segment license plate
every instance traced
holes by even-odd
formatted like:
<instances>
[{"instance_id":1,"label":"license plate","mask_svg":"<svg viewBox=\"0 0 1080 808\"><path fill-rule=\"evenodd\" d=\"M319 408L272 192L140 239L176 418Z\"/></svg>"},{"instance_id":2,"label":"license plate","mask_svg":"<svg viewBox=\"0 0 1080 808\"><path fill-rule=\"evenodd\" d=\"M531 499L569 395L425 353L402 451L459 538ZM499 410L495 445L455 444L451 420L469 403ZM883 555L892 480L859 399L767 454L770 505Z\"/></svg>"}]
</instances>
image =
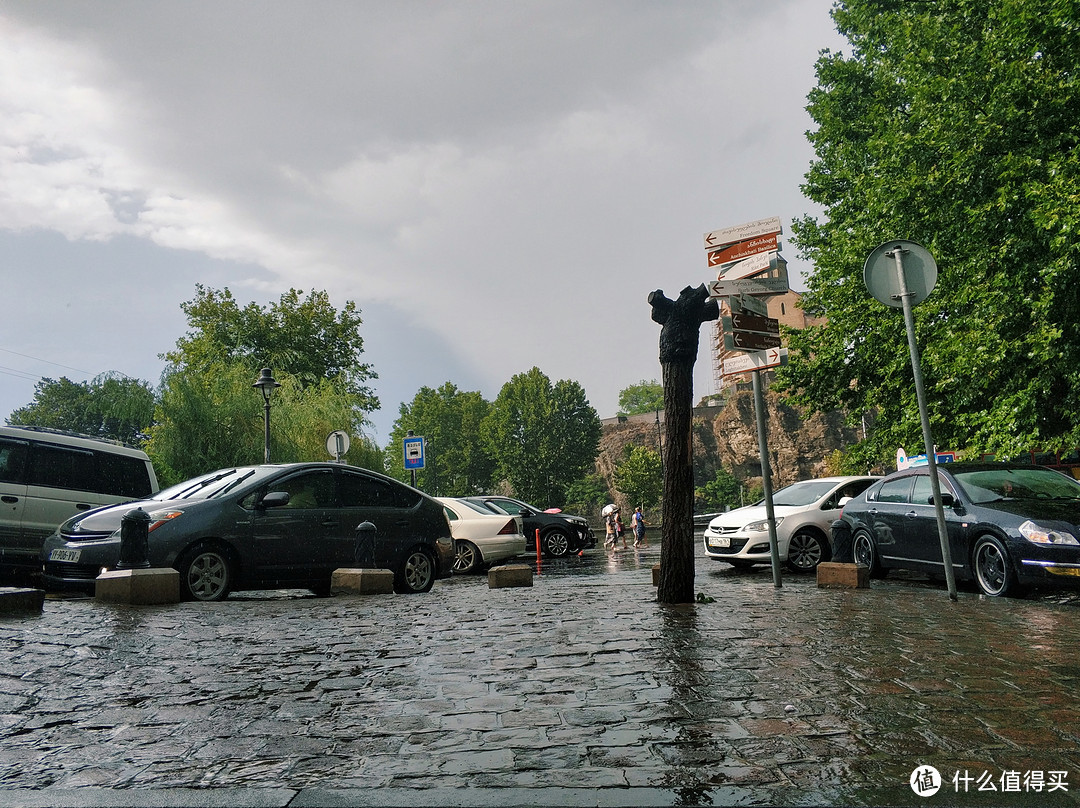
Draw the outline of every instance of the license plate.
<instances>
[{"instance_id":1,"label":"license plate","mask_svg":"<svg viewBox=\"0 0 1080 808\"><path fill-rule=\"evenodd\" d=\"M730 539L724 535L719 537L709 537L708 543L710 547L715 547L726 548L730 547Z\"/></svg>"},{"instance_id":2,"label":"license plate","mask_svg":"<svg viewBox=\"0 0 1080 808\"><path fill-rule=\"evenodd\" d=\"M49 559L51 561L67 562L71 563L78 562L81 554L81 550L59 549L55 549L50 552Z\"/></svg>"}]
</instances>

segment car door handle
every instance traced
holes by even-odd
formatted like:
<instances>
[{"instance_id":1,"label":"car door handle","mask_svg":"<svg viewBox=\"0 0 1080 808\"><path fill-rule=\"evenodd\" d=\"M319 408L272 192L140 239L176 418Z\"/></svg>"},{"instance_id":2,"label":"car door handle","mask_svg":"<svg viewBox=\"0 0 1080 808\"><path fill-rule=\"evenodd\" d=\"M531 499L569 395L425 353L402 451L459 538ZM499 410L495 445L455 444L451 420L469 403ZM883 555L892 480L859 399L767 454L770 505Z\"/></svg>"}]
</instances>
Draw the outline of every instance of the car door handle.
<instances>
[{"instance_id":1,"label":"car door handle","mask_svg":"<svg viewBox=\"0 0 1080 808\"><path fill-rule=\"evenodd\" d=\"M19 500L19 498L15 496L5 495L0 498L4 503L13 504L17 503Z\"/></svg>"},{"instance_id":2,"label":"car door handle","mask_svg":"<svg viewBox=\"0 0 1080 808\"><path fill-rule=\"evenodd\" d=\"M913 510L908 512L905 515L907 518L912 519L916 518L918 514Z\"/></svg>"},{"instance_id":3,"label":"car door handle","mask_svg":"<svg viewBox=\"0 0 1080 808\"><path fill-rule=\"evenodd\" d=\"M78 510L83 511L91 509L93 506L89 504L81 503L77 503L75 507Z\"/></svg>"},{"instance_id":4,"label":"car door handle","mask_svg":"<svg viewBox=\"0 0 1080 808\"><path fill-rule=\"evenodd\" d=\"M320 524L322 527L331 528L336 527L341 523L337 520L329 519L321 522Z\"/></svg>"}]
</instances>

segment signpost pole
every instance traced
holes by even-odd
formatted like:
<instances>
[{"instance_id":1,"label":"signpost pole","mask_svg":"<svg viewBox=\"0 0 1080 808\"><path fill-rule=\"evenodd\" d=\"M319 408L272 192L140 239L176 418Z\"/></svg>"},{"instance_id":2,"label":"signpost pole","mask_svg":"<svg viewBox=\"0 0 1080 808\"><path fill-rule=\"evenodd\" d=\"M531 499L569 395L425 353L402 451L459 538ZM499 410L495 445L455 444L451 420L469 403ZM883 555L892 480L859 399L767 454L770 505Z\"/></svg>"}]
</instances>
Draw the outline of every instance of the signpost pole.
<instances>
[{"instance_id":1,"label":"signpost pole","mask_svg":"<svg viewBox=\"0 0 1080 808\"><path fill-rule=\"evenodd\" d=\"M766 428L765 404L760 371L755 369L752 373L753 389L760 458L768 529L772 571L774 588L782 587L771 479L771 466L768 453Z\"/></svg>"},{"instance_id":2,"label":"signpost pole","mask_svg":"<svg viewBox=\"0 0 1080 808\"><path fill-rule=\"evenodd\" d=\"M950 600L957 601L957 592L940 487L937 471L936 452L932 437L925 398L919 353L916 344L911 293L908 288L903 267L903 255L906 250L897 245L891 252L895 262L899 287L899 297L902 303L911 358L917 399L920 416L932 493L934 500L937 525L948 592Z\"/></svg>"}]
</instances>

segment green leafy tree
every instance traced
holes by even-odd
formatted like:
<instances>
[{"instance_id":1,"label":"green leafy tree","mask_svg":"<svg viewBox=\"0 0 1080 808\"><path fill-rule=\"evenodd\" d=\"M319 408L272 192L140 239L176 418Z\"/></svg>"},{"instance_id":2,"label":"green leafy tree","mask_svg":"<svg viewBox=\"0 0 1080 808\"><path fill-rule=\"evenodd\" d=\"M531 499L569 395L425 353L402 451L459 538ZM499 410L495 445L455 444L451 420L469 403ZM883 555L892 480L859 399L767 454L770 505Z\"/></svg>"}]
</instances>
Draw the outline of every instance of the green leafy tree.
<instances>
[{"instance_id":1,"label":"green leafy tree","mask_svg":"<svg viewBox=\"0 0 1080 808\"><path fill-rule=\"evenodd\" d=\"M369 412L378 408L378 400L367 383L377 377L371 366L360 361L364 346L359 331L362 320L354 302L349 300L340 311L332 307L327 292L313 290L303 299L299 290L291 289L276 302L264 308L252 302L241 309L228 289L218 291L198 285L196 297L180 306L187 316L190 330L178 340L176 349L163 356L173 365L198 372L222 362L240 362L252 370L252 380L263 366L293 376L301 386L316 384L325 379L334 379L343 392L354 397L357 409Z\"/></svg>"},{"instance_id":2,"label":"green leafy tree","mask_svg":"<svg viewBox=\"0 0 1080 808\"><path fill-rule=\"evenodd\" d=\"M491 485L495 462L481 436L481 426L492 405L478 392L464 392L448 381L436 390L424 386L409 404L402 404L392 430L389 443L385 450L386 466L394 476L404 481L411 481L411 473L404 468L403 443L409 431L425 438L425 468L416 472L417 486L433 495L467 496L486 492Z\"/></svg>"},{"instance_id":3,"label":"green leafy tree","mask_svg":"<svg viewBox=\"0 0 1080 808\"><path fill-rule=\"evenodd\" d=\"M598 453L601 429L599 416L587 400L584 389L575 381L563 380L554 383L535 366L527 372L516 375L502 387L484 424L484 435L496 464L496 476L507 481L518 496L539 506L555 507L564 504L567 487L592 469Z\"/></svg>"},{"instance_id":4,"label":"green leafy tree","mask_svg":"<svg viewBox=\"0 0 1080 808\"><path fill-rule=\"evenodd\" d=\"M714 479L708 481L696 490L696 497L706 511L717 511L740 506L740 485L737 479L729 472L722 468L717 470Z\"/></svg>"},{"instance_id":5,"label":"green leafy tree","mask_svg":"<svg viewBox=\"0 0 1080 808\"><path fill-rule=\"evenodd\" d=\"M824 52L817 64L818 86L810 93L808 109L817 126L808 136L817 153L802 190L825 211L793 223L796 244L815 267L801 304L810 315L827 317L827 323L787 334L793 361L777 375L797 401L824 410L843 408L856 416L873 410L879 415L868 445L846 455L851 468L875 467L902 446L923 446L903 316L871 298L863 284L862 267L870 251L889 238L920 241L934 255L940 271L936 290L915 309L916 331L935 441L942 446L1007 454L1030 447L1058 448L1080 444L1080 183L1080 43L1076 2L1037 0L839 0L832 13L839 30L851 43L850 52Z\"/></svg>"},{"instance_id":6,"label":"green leafy tree","mask_svg":"<svg viewBox=\"0 0 1080 808\"><path fill-rule=\"evenodd\" d=\"M606 481L602 475L592 473L570 483L567 487L565 496L567 509L583 515L597 512L612 499Z\"/></svg>"},{"instance_id":7,"label":"green leafy tree","mask_svg":"<svg viewBox=\"0 0 1080 808\"><path fill-rule=\"evenodd\" d=\"M663 468L660 454L648 447L628 445L622 462L615 468L613 478L615 486L633 505L648 509L654 507L660 500L663 493Z\"/></svg>"},{"instance_id":8,"label":"green leafy tree","mask_svg":"<svg viewBox=\"0 0 1080 808\"><path fill-rule=\"evenodd\" d=\"M154 415L155 395L149 383L115 374L102 374L87 382L74 382L62 376L59 380L43 379L37 383L33 402L25 407L15 410L8 419L9 424L39 426L76 432L98 438L116 440L131 445L139 445L145 440Z\"/></svg>"},{"instance_id":9,"label":"green leafy tree","mask_svg":"<svg viewBox=\"0 0 1080 808\"><path fill-rule=\"evenodd\" d=\"M619 394L619 410L621 415L632 415L653 412L664 409L663 394L663 385L655 380L642 381L621 390Z\"/></svg>"}]
</instances>

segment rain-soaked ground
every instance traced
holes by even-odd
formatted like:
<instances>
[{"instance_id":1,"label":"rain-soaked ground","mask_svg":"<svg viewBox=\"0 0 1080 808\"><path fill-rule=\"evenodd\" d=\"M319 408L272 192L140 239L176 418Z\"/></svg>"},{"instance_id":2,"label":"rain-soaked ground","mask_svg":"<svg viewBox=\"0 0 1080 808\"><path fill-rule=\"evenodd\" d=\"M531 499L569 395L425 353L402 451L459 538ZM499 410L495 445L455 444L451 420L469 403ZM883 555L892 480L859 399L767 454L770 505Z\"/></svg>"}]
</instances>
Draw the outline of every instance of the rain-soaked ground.
<instances>
[{"instance_id":1,"label":"rain-soaked ground","mask_svg":"<svg viewBox=\"0 0 1080 808\"><path fill-rule=\"evenodd\" d=\"M953 603L940 585L907 577L874 581L870 590L819 590L813 578L787 575L777 590L767 567L745 574L699 557L695 587L704 602L678 607L657 605L650 571L660 556L655 546L645 552L623 551L544 561L533 587L489 590L484 575L441 580L428 595L316 598L297 592L239 594L222 603L145 607L107 606L90 599L48 599L42 616L0 618L0 805L115 804L160 789L259 789L267 805L599 805L648 804L713 805L1075 805L1080 803L1080 596L1053 594L1018 600L988 599L964 588Z\"/></svg>"}]
</instances>

